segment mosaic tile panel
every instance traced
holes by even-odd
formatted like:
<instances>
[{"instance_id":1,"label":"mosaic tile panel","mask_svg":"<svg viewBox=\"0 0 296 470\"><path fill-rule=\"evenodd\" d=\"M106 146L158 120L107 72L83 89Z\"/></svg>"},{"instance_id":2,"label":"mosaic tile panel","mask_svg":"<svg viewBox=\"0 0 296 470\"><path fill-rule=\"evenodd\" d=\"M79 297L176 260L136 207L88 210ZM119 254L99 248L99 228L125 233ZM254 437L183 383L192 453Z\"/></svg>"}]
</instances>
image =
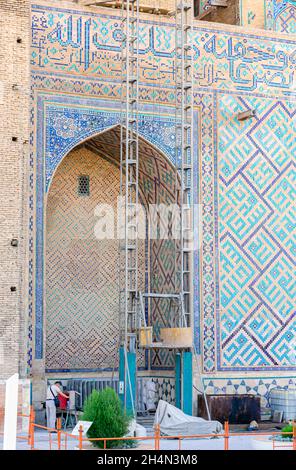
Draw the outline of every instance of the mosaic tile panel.
<instances>
[{"instance_id":1,"label":"mosaic tile panel","mask_svg":"<svg viewBox=\"0 0 296 470\"><path fill-rule=\"evenodd\" d=\"M279 377L258 377L247 376L243 377L229 377L225 378L219 377L207 378L203 379L205 390L207 394L244 394L261 395L261 402L262 406L270 406L270 391L274 388L280 387L281 388L295 388L296 382L295 376Z\"/></svg>"},{"instance_id":2,"label":"mosaic tile panel","mask_svg":"<svg viewBox=\"0 0 296 470\"><path fill-rule=\"evenodd\" d=\"M296 238L295 188L296 176L295 170L296 138L296 104L253 98L243 99L222 95L218 100L219 125L218 132L218 166L219 184L218 188L219 274L219 330L220 352L218 368L222 370L234 368L265 368L277 366L295 367L296 337L295 310L296 287L294 274L295 270ZM232 123L229 118L245 108L256 109L256 118L243 124L236 120Z\"/></svg>"},{"instance_id":3,"label":"mosaic tile panel","mask_svg":"<svg viewBox=\"0 0 296 470\"><path fill-rule=\"evenodd\" d=\"M296 4L295 0L265 0L266 4L266 25L267 29L275 30L275 31L288 34L296 34Z\"/></svg>"}]
</instances>

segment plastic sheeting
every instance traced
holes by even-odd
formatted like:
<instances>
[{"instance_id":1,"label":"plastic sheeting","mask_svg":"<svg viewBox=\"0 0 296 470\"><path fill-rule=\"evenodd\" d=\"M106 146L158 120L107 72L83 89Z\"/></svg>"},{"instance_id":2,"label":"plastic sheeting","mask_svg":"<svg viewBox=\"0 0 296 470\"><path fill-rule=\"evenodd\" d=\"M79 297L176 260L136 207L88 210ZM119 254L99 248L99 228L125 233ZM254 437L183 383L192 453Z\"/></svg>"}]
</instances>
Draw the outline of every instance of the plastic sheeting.
<instances>
[{"instance_id":1,"label":"plastic sheeting","mask_svg":"<svg viewBox=\"0 0 296 470\"><path fill-rule=\"evenodd\" d=\"M162 400L160 400L156 411L154 424L160 424L160 430L163 435L172 436L185 435L215 434L222 432L223 428L222 424L217 421L208 421L199 417L195 417L185 414L181 410Z\"/></svg>"}]
</instances>

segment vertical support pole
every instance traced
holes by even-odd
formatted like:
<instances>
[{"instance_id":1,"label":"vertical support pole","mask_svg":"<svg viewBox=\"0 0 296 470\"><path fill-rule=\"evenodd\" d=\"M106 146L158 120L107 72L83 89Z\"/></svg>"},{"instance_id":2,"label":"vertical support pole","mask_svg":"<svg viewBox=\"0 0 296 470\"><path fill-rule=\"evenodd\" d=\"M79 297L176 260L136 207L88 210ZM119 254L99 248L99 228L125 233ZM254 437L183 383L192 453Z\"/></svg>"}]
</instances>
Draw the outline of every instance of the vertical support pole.
<instances>
[{"instance_id":1,"label":"vertical support pole","mask_svg":"<svg viewBox=\"0 0 296 470\"><path fill-rule=\"evenodd\" d=\"M180 353L176 353L175 358L175 406L180 409L181 409L181 355Z\"/></svg>"},{"instance_id":2,"label":"vertical support pole","mask_svg":"<svg viewBox=\"0 0 296 470\"><path fill-rule=\"evenodd\" d=\"M28 429L28 444L30 447L31 439L31 427L32 419L33 407L31 404L30 406L29 422Z\"/></svg>"},{"instance_id":3,"label":"vertical support pole","mask_svg":"<svg viewBox=\"0 0 296 470\"><path fill-rule=\"evenodd\" d=\"M133 408L135 408L136 402L135 403L136 397L136 352L125 352L124 347L120 347L119 354L119 396L121 400L123 405L128 413L133 413ZM125 363L127 359L127 365Z\"/></svg>"},{"instance_id":4,"label":"vertical support pole","mask_svg":"<svg viewBox=\"0 0 296 470\"><path fill-rule=\"evenodd\" d=\"M224 430L224 450L228 451L229 449L229 425L228 420L226 423L225 421Z\"/></svg>"},{"instance_id":5,"label":"vertical support pole","mask_svg":"<svg viewBox=\"0 0 296 470\"><path fill-rule=\"evenodd\" d=\"M294 420L292 425L293 427L293 450L295 450L296 452L296 423Z\"/></svg>"},{"instance_id":6,"label":"vertical support pole","mask_svg":"<svg viewBox=\"0 0 296 470\"><path fill-rule=\"evenodd\" d=\"M60 417L58 418L57 419L57 440L58 450L61 450L61 433L62 421Z\"/></svg>"},{"instance_id":7,"label":"vertical support pole","mask_svg":"<svg viewBox=\"0 0 296 470\"><path fill-rule=\"evenodd\" d=\"M183 352L182 357L182 408L183 412L189 415L192 415L193 409L192 405L193 405L193 384L192 361L192 352Z\"/></svg>"},{"instance_id":8,"label":"vertical support pole","mask_svg":"<svg viewBox=\"0 0 296 470\"><path fill-rule=\"evenodd\" d=\"M160 450L160 425L158 424L156 424L155 428L155 432L154 436L155 440L154 450Z\"/></svg>"},{"instance_id":9,"label":"vertical support pole","mask_svg":"<svg viewBox=\"0 0 296 470\"><path fill-rule=\"evenodd\" d=\"M78 444L79 450L83 450L83 427L84 426L80 425L79 430L79 446Z\"/></svg>"},{"instance_id":10,"label":"vertical support pole","mask_svg":"<svg viewBox=\"0 0 296 470\"><path fill-rule=\"evenodd\" d=\"M30 446L31 450L34 450L34 443L35 445L34 438L34 433L35 429L34 425L35 417L35 411L36 410L32 409L31 417L31 421L30 438Z\"/></svg>"}]
</instances>

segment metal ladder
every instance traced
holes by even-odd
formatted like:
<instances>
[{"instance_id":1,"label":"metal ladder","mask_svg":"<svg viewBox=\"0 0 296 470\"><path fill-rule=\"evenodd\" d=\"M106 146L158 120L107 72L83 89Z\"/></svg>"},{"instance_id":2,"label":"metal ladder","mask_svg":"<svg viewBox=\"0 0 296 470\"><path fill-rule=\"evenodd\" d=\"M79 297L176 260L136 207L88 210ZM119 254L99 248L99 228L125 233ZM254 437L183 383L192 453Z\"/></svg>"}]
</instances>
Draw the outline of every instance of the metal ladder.
<instances>
[{"instance_id":1,"label":"metal ladder","mask_svg":"<svg viewBox=\"0 0 296 470\"><path fill-rule=\"evenodd\" d=\"M119 315L120 343L128 349L131 337L135 336L136 318L136 299L138 288L138 244L137 239L138 217L137 211L138 199L139 169L138 111L139 88L138 84L139 68L138 58L139 18L139 0L122 0L121 4L122 16L122 51L121 60L122 66L121 89L121 140L120 159L120 195L123 201L123 214L124 222L121 226L124 231L120 240L120 284Z\"/></svg>"},{"instance_id":2,"label":"metal ladder","mask_svg":"<svg viewBox=\"0 0 296 470\"><path fill-rule=\"evenodd\" d=\"M190 238L192 231L192 211L193 203L192 192L193 168L192 164L193 158L193 50L192 40L193 36L193 1L176 0L175 21L176 34L175 45L176 98L176 139L177 145L180 144L180 152L177 152L177 165L181 181L180 194L180 205L181 209L180 218L180 289L183 300L183 309L185 313L186 323L184 326L189 326L192 310L192 247L190 247Z\"/></svg>"}]
</instances>

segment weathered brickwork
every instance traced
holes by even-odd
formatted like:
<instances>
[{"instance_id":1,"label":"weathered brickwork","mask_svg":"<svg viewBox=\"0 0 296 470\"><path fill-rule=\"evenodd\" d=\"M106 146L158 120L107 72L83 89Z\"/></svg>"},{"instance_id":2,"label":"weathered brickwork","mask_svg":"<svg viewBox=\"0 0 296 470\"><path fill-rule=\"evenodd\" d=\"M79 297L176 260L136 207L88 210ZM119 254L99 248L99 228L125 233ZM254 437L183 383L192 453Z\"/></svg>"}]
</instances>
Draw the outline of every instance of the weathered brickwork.
<instances>
[{"instance_id":1,"label":"weathered brickwork","mask_svg":"<svg viewBox=\"0 0 296 470\"><path fill-rule=\"evenodd\" d=\"M29 154L29 95L30 91L29 64L29 32L30 2L26 0L0 0L0 26L1 36L0 59L0 111L1 115L0 140L0 255L1 262L0 277L0 362L1 378L18 371L24 376L24 354L27 343L26 301L28 294L26 283L26 274L28 267L26 254L28 245L27 236L28 225L26 215L28 206L26 189L27 183L27 169ZM18 247L10 246L13 238L18 239Z\"/></svg>"}]
</instances>

